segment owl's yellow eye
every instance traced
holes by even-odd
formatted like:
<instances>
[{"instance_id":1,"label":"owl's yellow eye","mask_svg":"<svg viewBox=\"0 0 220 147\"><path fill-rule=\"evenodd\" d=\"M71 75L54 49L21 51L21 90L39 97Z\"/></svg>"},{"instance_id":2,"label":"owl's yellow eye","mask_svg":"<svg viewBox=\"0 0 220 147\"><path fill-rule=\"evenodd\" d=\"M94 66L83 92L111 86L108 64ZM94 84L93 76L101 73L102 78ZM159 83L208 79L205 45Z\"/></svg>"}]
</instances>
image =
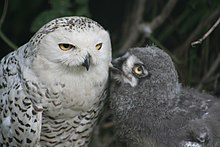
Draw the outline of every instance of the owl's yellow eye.
<instances>
[{"instance_id":1,"label":"owl's yellow eye","mask_svg":"<svg viewBox=\"0 0 220 147\"><path fill-rule=\"evenodd\" d=\"M102 48L102 43L100 43L96 45L96 49L99 50Z\"/></svg>"},{"instance_id":2,"label":"owl's yellow eye","mask_svg":"<svg viewBox=\"0 0 220 147\"><path fill-rule=\"evenodd\" d=\"M75 48L75 46L71 44L64 43L60 43L62 44L59 44L60 49L64 51L67 51Z\"/></svg>"},{"instance_id":3,"label":"owl's yellow eye","mask_svg":"<svg viewBox=\"0 0 220 147\"><path fill-rule=\"evenodd\" d=\"M144 71L143 70L143 66L138 64L134 65L134 66L132 70L134 71L132 72L138 75L142 75Z\"/></svg>"}]
</instances>

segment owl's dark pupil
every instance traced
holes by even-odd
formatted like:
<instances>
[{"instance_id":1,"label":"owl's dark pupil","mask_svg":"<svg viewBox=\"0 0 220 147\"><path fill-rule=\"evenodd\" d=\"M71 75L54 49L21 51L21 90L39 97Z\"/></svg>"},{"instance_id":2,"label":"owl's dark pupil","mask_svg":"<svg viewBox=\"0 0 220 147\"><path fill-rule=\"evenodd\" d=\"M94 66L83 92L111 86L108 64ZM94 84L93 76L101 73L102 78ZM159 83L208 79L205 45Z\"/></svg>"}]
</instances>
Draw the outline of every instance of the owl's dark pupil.
<instances>
[{"instance_id":1,"label":"owl's dark pupil","mask_svg":"<svg viewBox=\"0 0 220 147\"><path fill-rule=\"evenodd\" d=\"M63 44L64 49L65 48L69 48L71 46L68 44Z\"/></svg>"}]
</instances>

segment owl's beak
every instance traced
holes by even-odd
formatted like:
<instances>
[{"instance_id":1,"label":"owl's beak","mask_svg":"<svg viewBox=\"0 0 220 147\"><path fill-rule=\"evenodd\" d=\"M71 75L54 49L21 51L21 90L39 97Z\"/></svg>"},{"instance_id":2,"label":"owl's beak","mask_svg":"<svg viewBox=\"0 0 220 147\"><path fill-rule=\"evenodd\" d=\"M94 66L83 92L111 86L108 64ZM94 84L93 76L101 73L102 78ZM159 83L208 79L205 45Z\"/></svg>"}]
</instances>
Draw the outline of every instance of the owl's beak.
<instances>
[{"instance_id":1,"label":"owl's beak","mask_svg":"<svg viewBox=\"0 0 220 147\"><path fill-rule=\"evenodd\" d=\"M83 66L87 69L88 72L90 65L90 61L91 55L89 54L88 53L82 65Z\"/></svg>"}]
</instances>

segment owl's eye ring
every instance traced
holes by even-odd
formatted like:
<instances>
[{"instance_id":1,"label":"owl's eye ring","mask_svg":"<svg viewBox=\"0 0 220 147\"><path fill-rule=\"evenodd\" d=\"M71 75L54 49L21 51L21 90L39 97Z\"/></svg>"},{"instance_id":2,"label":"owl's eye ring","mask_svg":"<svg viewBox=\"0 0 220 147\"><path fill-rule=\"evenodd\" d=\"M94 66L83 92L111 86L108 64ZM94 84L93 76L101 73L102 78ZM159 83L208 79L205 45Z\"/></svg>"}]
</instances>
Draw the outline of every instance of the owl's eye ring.
<instances>
[{"instance_id":1,"label":"owl's eye ring","mask_svg":"<svg viewBox=\"0 0 220 147\"><path fill-rule=\"evenodd\" d=\"M144 68L142 64L135 64L133 68L132 67L132 71L135 75L139 76L143 76L144 72Z\"/></svg>"},{"instance_id":2,"label":"owl's eye ring","mask_svg":"<svg viewBox=\"0 0 220 147\"><path fill-rule=\"evenodd\" d=\"M100 50L102 47L102 43L97 43L99 44L95 44L97 45L95 46L97 50Z\"/></svg>"},{"instance_id":3,"label":"owl's eye ring","mask_svg":"<svg viewBox=\"0 0 220 147\"><path fill-rule=\"evenodd\" d=\"M59 46L60 49L64 51L66 51L76 48L74 45L66 43L60 43Z\"/></svg>"}]
</instances>

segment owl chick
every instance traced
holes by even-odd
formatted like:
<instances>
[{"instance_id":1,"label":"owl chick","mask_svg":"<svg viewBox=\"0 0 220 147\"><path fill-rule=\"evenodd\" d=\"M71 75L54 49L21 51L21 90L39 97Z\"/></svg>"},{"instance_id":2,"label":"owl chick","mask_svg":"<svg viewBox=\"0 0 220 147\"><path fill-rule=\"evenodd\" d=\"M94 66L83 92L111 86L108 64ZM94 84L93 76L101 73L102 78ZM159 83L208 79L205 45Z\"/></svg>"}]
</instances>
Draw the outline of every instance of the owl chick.
<instances>
[{"instance_id":1,"label":"owl chick","mask_svg":"<svg viewBox=\"0 0 220 147\"><path fill-rule=\"evenodd\" d=\"M194 89L183 87L179 84L176 70L172 61L168 54L153 45L145 48L134 48L129 50L126 54L121 57L117 58L112 62L114 67L111 70L111 75L112 81L110 87L110 106L113 112L113 117L116 124L116 133L131 146L138 146L136 145L151 147L155 146L160 147L216 147L220 146L220 101L216 98L206 93L202 93Z\"/></svg>"},{"instance_id":2,"label":"owl chick","mask_svg":"<svg viewBox=\"0 0 220 147\"><path fill-rule=\"evenodd\" d=\"M31 38L29 42L20 47L16 51L12 52L3 58L0 63L0 146L73 146L75 147L88 145L93 129L96 124L98 116L103 106L104 101L106 97L106 92L109 69L109 65L111 61L111 47L110 38L108 32L96 22L88 18L75 16L77 17L66 17L55 19L45 25Z\"/></svg>"}]
</instances>

